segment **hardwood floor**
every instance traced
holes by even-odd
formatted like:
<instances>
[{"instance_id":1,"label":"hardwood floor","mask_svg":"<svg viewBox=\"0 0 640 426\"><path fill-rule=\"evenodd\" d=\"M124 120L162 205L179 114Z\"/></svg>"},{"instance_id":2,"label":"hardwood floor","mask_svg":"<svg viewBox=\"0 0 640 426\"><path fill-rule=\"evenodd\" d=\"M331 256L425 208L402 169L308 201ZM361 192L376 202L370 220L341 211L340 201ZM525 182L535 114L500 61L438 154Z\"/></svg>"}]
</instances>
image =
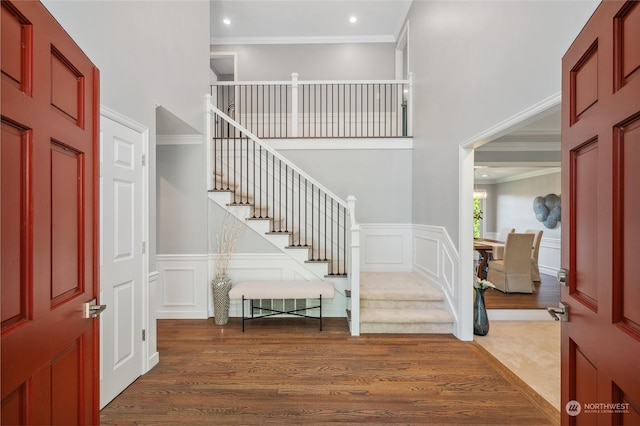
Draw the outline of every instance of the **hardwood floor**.
<instances>
[{"instance_id":1,"label":"hardwood floor","mask_svg":"<svg viewBox=\"0 0 640 426\"><path fill-rule=\"evenodd\" d=\"M547 307L557 307L560 300L560 286L555 277L541 273L541 283L535 283L535 292L531 294L510 293L506 294L498 290L490 289L485 292L485 304L488 309L544 309Z\"/></svg>"},{"instance_id":2,"label":"hardwood floor","mask_svg":"<svg viewBox=\"0 0 640 426\"><path fill-rule=\"evenodd\" d=\"M158 320L158 346L161 361L151 372L141 377L101 411L101 424L220 424L224 425L301 424L518 424L559 424L559 412L476 343L460 341L449 335L367 335L351 338L344 319L330 318L325 321L323 332L319 332L315 321L304 319L272 319L250 323L243 334L239 318L232 318L227 326L215 326L212 320Z\"/></svg>"}]
</instances>

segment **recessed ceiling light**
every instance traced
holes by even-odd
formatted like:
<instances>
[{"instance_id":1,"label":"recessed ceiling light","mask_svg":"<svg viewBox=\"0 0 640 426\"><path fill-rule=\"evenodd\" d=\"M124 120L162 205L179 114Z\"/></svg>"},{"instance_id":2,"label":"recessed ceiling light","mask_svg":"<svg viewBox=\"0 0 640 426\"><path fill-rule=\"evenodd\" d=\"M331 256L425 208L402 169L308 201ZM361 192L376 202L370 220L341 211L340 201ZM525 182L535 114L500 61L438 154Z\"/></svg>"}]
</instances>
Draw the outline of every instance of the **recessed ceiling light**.
<instances>
[{"instance_id":1,"label":"recessed ceiling light","mask_svg":"<svg viewBox=\"0 0 640 426\"><path fill-rule=\"evenodd\" d=\"M481 177L489 177L489 175L487 174L482 174Z\"/></svg>"},{"instance_id":2,"label":"recessed ceiling light","mask_svg":"<svg viewBox=\"0 0 640 426\"><path fill-rule=\"evenodd\" d=\"M349 22L352 23L356 23L357 21L357 17L353 16L352 15L349 19Z\"/></svg>"},{"instance_id":3,"label":"recessed ceiling light","mask_svg":"<svg viewBox=\"0 0 640 426\"><path fill-rule=\"evenodd\" d=\"M223 22L225 25L229 25L231 24L231 20L229 18L225 18L224 17Z\"/></svg>"}]
</instances>

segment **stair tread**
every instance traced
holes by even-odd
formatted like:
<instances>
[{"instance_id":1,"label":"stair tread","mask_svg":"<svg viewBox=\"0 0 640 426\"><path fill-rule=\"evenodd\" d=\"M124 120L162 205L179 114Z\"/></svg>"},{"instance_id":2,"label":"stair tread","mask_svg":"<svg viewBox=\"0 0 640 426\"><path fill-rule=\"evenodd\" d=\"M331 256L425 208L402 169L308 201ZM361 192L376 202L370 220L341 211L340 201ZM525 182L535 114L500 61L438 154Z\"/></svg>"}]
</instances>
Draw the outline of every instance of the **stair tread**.
<instances>
[{"instance_id":1,"label":"stair tread","mask_svg":"<svg viewBox=\"0 0 640 426\"><path fill-rule=\"evenodd\" d=\"M416 274L407 272L381 273L363 272L360 276L361 292L361 299L372 300L414 300L435 301L444 300L444 296L441 290Z\"/></svg>"}]
</instances>

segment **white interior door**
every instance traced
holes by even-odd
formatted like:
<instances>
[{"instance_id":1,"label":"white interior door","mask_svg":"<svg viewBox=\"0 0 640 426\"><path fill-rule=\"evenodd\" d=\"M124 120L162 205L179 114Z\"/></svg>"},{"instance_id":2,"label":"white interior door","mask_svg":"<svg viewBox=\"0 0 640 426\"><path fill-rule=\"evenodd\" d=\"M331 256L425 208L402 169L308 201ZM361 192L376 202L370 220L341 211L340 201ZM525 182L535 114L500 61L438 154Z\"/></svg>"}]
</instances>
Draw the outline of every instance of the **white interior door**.
<instances>
[{"instance_id":1,"label":"white interior door","mask_svg":"<svg viewBox=\"0 0 640 426\"><path fill-rule=\"evenodd\" d=\"M100 302L107 305L107 310L100 316L101 334L100 408L103 407L143 373L143 263L144 259L143 234L143 134L102 115L101 120L101 247Z\"/></svg>"}]
</instances>

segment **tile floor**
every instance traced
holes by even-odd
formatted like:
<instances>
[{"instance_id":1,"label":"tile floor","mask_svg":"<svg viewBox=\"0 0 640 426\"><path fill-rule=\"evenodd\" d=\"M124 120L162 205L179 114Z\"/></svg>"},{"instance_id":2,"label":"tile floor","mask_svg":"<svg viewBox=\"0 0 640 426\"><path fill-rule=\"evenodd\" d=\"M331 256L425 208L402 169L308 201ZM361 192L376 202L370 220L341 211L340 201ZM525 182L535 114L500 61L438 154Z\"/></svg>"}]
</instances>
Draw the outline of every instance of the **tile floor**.
<instances>
[{"instance_id":1,"label":"tile floor","mask_svg":"<svg viewBox=\"0 0 640 426\"><path fill-rule=\"evenodd\" d=\"M560 323L553 321L491 321L489 332L486 336L474 336L474 340L482 346L555 407L560 409Z\"/></svg>"}]
</instances>

